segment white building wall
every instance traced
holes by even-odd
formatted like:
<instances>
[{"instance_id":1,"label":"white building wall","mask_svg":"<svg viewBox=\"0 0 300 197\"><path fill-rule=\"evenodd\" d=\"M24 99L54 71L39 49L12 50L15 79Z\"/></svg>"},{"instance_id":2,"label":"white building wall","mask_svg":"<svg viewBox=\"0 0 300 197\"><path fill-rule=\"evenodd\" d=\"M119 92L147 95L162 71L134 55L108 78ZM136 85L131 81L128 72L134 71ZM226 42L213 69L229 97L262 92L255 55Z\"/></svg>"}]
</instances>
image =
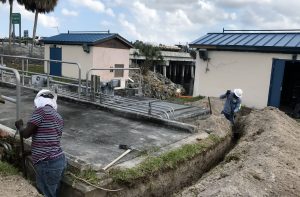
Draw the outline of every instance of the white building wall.
<instances>
[{"instance_id":1,"label":"white building wall","mask_svg":"<svg viewBox=\"0 0 300 197\"><path fill-rule=\"evenodd\" d=\"M122 49L99 47L90 47L90 53L84 52L82 46L74 45L57 45L55 46L62 49L62 61L74 62L78 62L81 66L82 71L81 72L81 78L86 80L86 72L91 68L114 68L115 64L123 64L125 68L129 68L129 49ZM63 63L62 66L62 75L68 77L78 78L78 68L74 65L67 64ZM101 80L110 80L114 78L114 72L106 71L92 71L89 76L92 74L96 74L100 76ZM125 80L128 79L128 70L124 72L124 78L116 78L121 80L121 87L125 87ZM50 55L50 45L45 45L45 59L49 59ZM46 62L45 64L45 73L46 71Z\"/></svg>"},{"instance_id":2,"label":"white building wall","mask_svg":"<svg viewBox=\"0 0 300 197\"><path fill-rule=\"evenodd\" d=\"M93 66L93 68L114 68L116 63L117 64L123 64L125 68L129 68L129 49L122 49L110 48L98 47L94 47ZM106 70L108 71L93 71L93 74L96 74L100 76L100 80L110 80L114 78L114 72L110 72L110 70ZM125 73L123 78L115 78L117 79L121 79L121 87L125 87L125 80L128 79L128 70L123 72Z\"/></svg>"},{"instance_id":3,"label":"white building wall","mask_svg":"<svg viewBox=\"0 0 300 197\"><path fill-rule=\"evenodd\" d=\"M217 97L224 93L227 89L241 88L244 92L242 100L243 104L249 107L263 108L263 107L267 106L270 82L271 73L273 58L291 60L292 56L291 54L279 54L267 53L245 52L218 51L209 51L208 53L209 61L204 61L197 56L195 73L194 96L202 95L205 96L212 96Z\"/></svg>"},{"instance_id":4,"label":"white building wall","mask_svg":"<svg viewBox=\"0 0 300 197\"><path fill-rule=\"evenodd\" d=\"M87 70L91 68L93 64L93 47L90 47L90 52L88 53L84 52L82 46L76 45L56 45L57 48L62 48L62 61L71 62L76 62L80 64L81 68L81 78L84 79L86 78L86 74ZM78 78L78 67L75 65L63 63L62 66L62 76L70 77L74 78ZM49 59L50 57L50 46L52 45L45 45L45 59ZM45 67L45 71L46 73L46 69ZM45 66L46 68L46 63Z\"/></svg>"}]
</instances>

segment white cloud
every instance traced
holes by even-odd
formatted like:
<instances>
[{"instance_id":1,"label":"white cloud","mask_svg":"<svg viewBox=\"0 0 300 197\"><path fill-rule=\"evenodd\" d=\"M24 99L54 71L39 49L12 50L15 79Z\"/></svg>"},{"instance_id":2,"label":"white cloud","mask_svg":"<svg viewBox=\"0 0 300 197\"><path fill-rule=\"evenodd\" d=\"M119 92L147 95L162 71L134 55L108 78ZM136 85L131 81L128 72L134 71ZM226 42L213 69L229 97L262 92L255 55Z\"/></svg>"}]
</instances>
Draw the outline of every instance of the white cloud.
<instances>
[{"instance_id":1,"label":"white cloud","mask_svg":"<svg viewBox=\"0 0 300 197\"><path fill-rule=\"evenodd\" d=\"M111 8L107 8L109 9L106 9L105 13L109 15L110 16L115 17L115 15L112 9Z\"/></svg>"},{"instance_id":2,"label":"white cloud","mask_svg":"<svg viewBox=\"0 0 300 197\"><path fill-rule=\"evenodd\" d=\"M78 5L84 6L96 12L104 12L105 10L105 6L101 1L97 0L70 0L70 2Z\"/></svg>"},{"instance_id":3,"label":"white cloud","mask_svg":"<svg viewBox=\"0 0 300 197\"><path fill-rule=\"evenodd\" d=\"M60 26L59 25L58 19L54 16L44 15L46 14L41 14L40 13L38 22L45 27L51 28L56 27Z\"/></svg>"},{"instance_id":4,"label":"white cloud","mask_svg":"<svg viewBox=\"0 0 300 197\"><path fill-rule=\"evenodd\" d=\"M83 6L95 12L102 13L104 13L110 16L114 17L115 15L112 9L111 8L107 8L103 2L99 0L69 0L70 2L76 6L77 5L79 7Z\"/></svg>"},{"instance_id":5,"label":"white cloud","mask_svg":"<svg viewBox=\"0 0 300 197\"><path fill-rule=\"evenodd\" d=\"M80 14L78 12L71 10L69 10L65 8L63 8L61 12L62 12L63 15L68 16L77 16Z\"/></svg>"}]
</instances>

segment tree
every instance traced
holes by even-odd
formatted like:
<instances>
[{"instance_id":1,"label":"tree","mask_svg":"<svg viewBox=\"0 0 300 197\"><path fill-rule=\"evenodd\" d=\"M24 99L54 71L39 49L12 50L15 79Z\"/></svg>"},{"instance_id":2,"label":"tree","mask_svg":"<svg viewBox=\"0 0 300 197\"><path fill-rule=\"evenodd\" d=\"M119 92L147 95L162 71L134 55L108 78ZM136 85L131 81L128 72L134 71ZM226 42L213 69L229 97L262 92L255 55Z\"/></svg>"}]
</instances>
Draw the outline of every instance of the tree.
<instances>
[{"instance_id":1,"label":"tree","mask_svg":"<svg viewBox=\"0 0 300 197\"><path fill-rule=\"evenodd\" d=\"M143 43L142 41L136 41L134 44L134 48L138 49L139 50L139 54L137 54L145 57L145 61L140 65L142 73L145 74L149 71L150 67L154 66L155 61L156 63L162 63L163 61L163 56L162 56L160 48L152 45L150 44Z\"/></svg>"},{"instance_id":2,"label":"tree","mask_svg":"<svg viewBox=\"0 0 300 197\"><path fill-rule=\"evenodd\" d=\"M37 24L38 18L38 14L41 13L48 13L54 10L54 9L57 4L58 0L17 0L20 4L25 6L25 9L31 11L35 13L35 17L33 30L33 34L32 39L33 37L33 43L34 43L36 35Z\"/></svg>"},{"instance_id":3,"label":"tree","mask_svg":"<svg viewBox=\"0 0 300 197\"><path fill-rule=\"evenodd\" d=\"M11 44L11 35L12 31L11 30L12 26L11 22L12 18L13 4L13 0L8 0L8 1L10 5L10 9L9 24L9 47ZM7 0L0 0L1 3L6 3Z\"/></svg>"}]
</instances>

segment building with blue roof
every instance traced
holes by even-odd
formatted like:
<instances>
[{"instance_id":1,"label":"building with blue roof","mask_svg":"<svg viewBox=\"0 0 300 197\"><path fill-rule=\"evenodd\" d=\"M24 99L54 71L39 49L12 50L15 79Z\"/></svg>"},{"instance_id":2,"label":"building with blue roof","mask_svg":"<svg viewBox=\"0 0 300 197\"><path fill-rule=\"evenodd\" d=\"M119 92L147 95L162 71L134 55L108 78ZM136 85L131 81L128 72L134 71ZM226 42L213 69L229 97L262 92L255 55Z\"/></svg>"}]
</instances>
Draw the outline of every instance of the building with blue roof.
<instances>
[{"instance_id":1,"label":"building with blue roof","mask_svg":"<svg viewBox=\"0 0 300 197\"><path fill-rule=\"evenodd\" d=\"M244 90L243 103L250 107L262 108L266 106L271 106L294 109L296 105L300 103L300 31L296 30L290 31L286 30L268 31L236 31L224 30L220 33L209 33L190 43L190 47L197 49L197 55L195 71L194 96L200 95L217 97L229 89L240 88Z\"/></svg>"},{"instance_id":2,"label":"building with blue roof","mask_svg":"<svg viewBox=\"0 0 300 197\"><path fill-rule=\"evenodd\" d=\"M42 39L45 46L45 59L51 59L69 62L76 62L80 64L82 69L81 75L82 79L85 79L87 71L92 68L99 68L103 69L116 68L129 68L129 52L132 45L129 41L117 34L108 32L69 32ZM74 78L78 78L78 69L70 64L63 63L51 62L50 65L50 75L71 77ZM114 78L121 79L121 86L125 86L125 81L128 77L128 71L118 71L107 70L103 71L93 71L91 74L99 75L102 81L110 80Z\"/></svg>"}]
</instances>

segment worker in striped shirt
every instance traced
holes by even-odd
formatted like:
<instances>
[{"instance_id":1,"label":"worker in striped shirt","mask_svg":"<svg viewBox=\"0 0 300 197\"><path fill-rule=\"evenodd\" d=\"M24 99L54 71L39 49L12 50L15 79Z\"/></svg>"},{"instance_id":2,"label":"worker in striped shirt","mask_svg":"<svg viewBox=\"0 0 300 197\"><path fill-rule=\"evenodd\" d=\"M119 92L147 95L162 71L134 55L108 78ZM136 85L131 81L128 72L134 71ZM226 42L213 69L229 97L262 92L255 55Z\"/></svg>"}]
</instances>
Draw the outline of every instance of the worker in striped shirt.
<instances>
[{"instance_id":1,"label":"worker in striped shirt","mask_svg":"<svg viewBox=\"0 0 300 197\"><path fill-rule=\"evenodd\" d=\"M32 137L31 154L32 152L32 160L36 174L36 179L37 187L44 196L49 197L54 197L58 196L58 191L65 167L66 167L66 160L60 144L64 123L62 118L57 111L57 95L48 89L39 91L34 100L35 109L26 127L23 127L23 120L21 119L15 122L16 127L24 138Z\"/></svg>"}]
</instances>

